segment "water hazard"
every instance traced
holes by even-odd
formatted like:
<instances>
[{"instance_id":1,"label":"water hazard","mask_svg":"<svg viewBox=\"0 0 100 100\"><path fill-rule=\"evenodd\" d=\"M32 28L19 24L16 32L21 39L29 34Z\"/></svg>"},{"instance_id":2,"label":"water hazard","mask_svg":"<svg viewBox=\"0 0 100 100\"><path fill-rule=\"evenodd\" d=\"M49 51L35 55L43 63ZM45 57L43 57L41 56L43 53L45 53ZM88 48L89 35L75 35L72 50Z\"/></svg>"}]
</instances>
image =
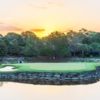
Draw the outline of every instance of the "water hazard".
<instances>
[{"instance_id":1,"label":"water hazard","mask_svg":"<svg viewBox=\"0 0 100 100\"><path fill-rule=\"evenodd\" d=\"M13 82L0 82L0 99L3 100L100 100L100 82L94 83L95 84L83 85L65 85L61 86L45 85L37 85L21 83ZM7 70L11 71L16 70L12 68L14 67L9 67L11 66L3 68L0 71L9 71Z\"/></svg>"},{"instance_id":2,"label":"water hazard","mask_svg":"<svg viewBox=\"0 0 100 100\"><path fill-rule=\"evenodd\" d=\"M74 85L69 86L65 85L66 86L56 86L42 85L38 85L26 84L16 83L10 82L6 82L8 83L3 83L3 84L0 88L0 99L3 100L100 100L100 82L89 85L78 85L72 86Z\"/></svg>"}]
</instances>

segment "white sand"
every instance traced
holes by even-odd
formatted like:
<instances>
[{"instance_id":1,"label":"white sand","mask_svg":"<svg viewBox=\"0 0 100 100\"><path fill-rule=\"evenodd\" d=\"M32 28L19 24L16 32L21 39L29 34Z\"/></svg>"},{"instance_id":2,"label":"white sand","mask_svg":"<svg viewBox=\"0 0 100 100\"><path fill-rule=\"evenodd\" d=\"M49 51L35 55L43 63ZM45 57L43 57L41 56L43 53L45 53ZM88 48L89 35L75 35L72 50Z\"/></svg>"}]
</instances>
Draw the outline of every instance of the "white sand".
<instances>
[{"instance_id":1,"label":"white sand","mask_svg":"<svg viewBox=\"0 0 100 100\"><path fill-rule=\"evenodd\" d=\"M14 67L8 66L4 68L0 68L0 72L5 71L14 71L18 69L11 69Z\"/></svg>"}]
</instances>

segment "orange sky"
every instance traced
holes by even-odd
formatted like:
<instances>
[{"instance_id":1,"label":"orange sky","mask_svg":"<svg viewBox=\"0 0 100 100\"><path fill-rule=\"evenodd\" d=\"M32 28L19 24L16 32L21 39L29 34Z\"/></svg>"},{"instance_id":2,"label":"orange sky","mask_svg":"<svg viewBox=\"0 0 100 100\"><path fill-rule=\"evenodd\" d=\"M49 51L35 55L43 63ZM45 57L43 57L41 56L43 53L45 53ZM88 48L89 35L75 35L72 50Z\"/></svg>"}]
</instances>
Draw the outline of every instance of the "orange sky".
<instances>
[{"instance_id":1,"label":"orange sky","mask_svg":"<svg viewBox=\"0 0 100 100\"><path fill-rule=\"evenodd\" d=\"M99 29L100 23L100 14L98 10L99 8L100 10L100 1L98 0L7 0L9 1L1 0L0 5L0 32L1 34L5 34L9 32L15 32L20 33L23 31L29 30L34 32L37 36L41 37L46 35L53 31L60 31L64 32L70 29L76 30L76 31L82 28L87 28L85 29L96 31L100 31L100 27Z\"/></svg>"}]
</instances>

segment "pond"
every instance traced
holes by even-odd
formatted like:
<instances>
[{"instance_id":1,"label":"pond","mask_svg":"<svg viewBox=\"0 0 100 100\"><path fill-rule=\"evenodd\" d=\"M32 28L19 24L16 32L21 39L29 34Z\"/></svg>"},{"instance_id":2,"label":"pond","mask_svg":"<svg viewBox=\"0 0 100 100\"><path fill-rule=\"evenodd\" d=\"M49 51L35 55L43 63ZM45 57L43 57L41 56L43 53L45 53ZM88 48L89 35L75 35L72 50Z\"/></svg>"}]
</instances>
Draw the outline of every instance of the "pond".
<instances>
[{"instance_id":1,"label":"pond","mask_svg":"<svg viewBox=\"0 0 100 100\"><path fill-rule=\"evenodd\" d=\"M61 86L39 85L26 84L10 82L3 82L5 83L1 84L0 91L0 99L3 100L100 100L100 82L94 83L95 84L85 85L73 85L69 86L67 85Z\"/></svg>"},{"instance_id":2,"label":"pond","mask_svg":"<svg viewBox=\"0 0 100 100\"><path fill-rule=\"evenodd\" d=\"M40 85L26 84L14 82L0 82L0 99L3 100L100 100L100 82L94 83L95 84L83 85L65 85L59 86L55 85L57 86L49 85ZM1 72L4 71L13 71L17 69L13 69L11 68L13 67L9 66L5 68L1 68L0 70Z\"/></svg>"}]
</instances>

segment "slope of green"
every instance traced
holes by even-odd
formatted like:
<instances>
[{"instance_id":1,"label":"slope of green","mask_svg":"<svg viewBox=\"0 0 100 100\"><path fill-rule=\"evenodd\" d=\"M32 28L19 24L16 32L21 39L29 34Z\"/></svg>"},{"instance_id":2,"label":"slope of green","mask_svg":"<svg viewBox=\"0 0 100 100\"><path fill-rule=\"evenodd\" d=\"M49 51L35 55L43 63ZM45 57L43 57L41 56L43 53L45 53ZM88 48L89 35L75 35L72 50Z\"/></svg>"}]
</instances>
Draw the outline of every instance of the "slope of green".
<instances>
[{"instance_id":1,"label":"slope of green","mask_svg":"<svg viewBox=\"0 0 100 100\"><path fill-rule=\"evenodd\" d=\"M99 61L98 63L96 62L91 63L93 62L91 62L87 63L89 62L85 62L83 63L29 63L15 64L3 64L0 66L0 70L2 68L8 67L6 66L11 66L14 68L12 69L17 69L18 72L25 72L23 71L32 72L81 72L86 71L95 70L97 66L100 66L100 65Z\"/></svg>"}]
</instances>

